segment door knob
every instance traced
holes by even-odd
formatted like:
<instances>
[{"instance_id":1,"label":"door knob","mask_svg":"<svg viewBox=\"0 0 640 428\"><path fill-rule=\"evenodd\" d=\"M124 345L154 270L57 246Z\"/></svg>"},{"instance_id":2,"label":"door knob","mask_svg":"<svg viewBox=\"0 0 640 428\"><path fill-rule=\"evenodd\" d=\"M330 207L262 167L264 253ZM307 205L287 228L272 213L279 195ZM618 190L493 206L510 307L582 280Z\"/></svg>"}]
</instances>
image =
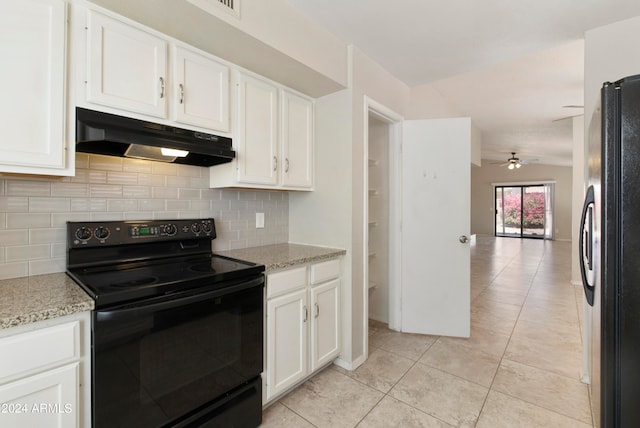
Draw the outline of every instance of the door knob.
<instances>
[{"instance_id":1,"label":"door knob","mask_svg":"<svg viewBox=\"0 0 640 428\"><path fill-rule=\"evenodd\" d=\"M463 235L459 237L459 241L462 243L466 243L470 240L469 239L467 236Z\"/></svg>"}]
</instances>

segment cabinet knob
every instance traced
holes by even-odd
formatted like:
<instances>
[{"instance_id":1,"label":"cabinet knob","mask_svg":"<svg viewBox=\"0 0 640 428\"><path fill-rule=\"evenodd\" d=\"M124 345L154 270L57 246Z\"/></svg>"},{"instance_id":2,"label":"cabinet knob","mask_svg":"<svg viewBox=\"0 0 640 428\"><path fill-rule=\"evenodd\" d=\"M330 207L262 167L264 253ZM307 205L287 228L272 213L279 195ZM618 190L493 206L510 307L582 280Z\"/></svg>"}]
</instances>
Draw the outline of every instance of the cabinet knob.
<instances>
[{"instance_id":1,"label":"cabinet knob","mask_svg":"<svg viewBox=\"0 0 640 428\"><path fill-rule=\"evenodd\" d=\"M304 316L303 321L304 322L306 323L308 318L308 309L306 305L303 308L304 312Z\"/></svg>"},{"instance_id":2,"label":"cabinet knob","mask_svg":"<svg viewBox=\"0 0 640 428\"><path fill-rule=\"evenodd\" d=\"M274 172L277 171L278 161L276 156L274 156L273 159L273 170Z\"/></svg>"},{"instance_id":3,"label":"cabinet knob","mask_svg":"<svg viewBox=\"0 0 640 428\"><path fill-rule=\"evenodd\" d=\"M179 88L180 94L179 103L182 104L183 104L184 100L184 86L181 82L181 84L179 84Z\"/></svg>"},{"instance_id":4,"label":"cabinet knob","mask_svg":"<svg viewBox=\"0 0 640 428\"><path fill-rule=\"evenodd\" d=\"M161 99L164 98L165 90L165 85L164 78L162 77L159 78L160 86L160 97Z\"/></svg>"},{"instance_id":5,"label":"cabinet knob","mask_svg":"<svg viewBox=\"0 0 640 428\"><path fill-rule=\"evenodd\" d=\"M287 158L285 158L285 172L288 173L289 169L289 159Z\"/></svg>"},{"instance_id":6,"label":"cabinet knob","mask_svg":"<svg viewBox=\"0 0 640 428\"><path fill-rule=\"evenodd\" d=\"M318 318L319 316L319 306L316 302L315 304L315 318Z\"/></svg>"}]
</instances>

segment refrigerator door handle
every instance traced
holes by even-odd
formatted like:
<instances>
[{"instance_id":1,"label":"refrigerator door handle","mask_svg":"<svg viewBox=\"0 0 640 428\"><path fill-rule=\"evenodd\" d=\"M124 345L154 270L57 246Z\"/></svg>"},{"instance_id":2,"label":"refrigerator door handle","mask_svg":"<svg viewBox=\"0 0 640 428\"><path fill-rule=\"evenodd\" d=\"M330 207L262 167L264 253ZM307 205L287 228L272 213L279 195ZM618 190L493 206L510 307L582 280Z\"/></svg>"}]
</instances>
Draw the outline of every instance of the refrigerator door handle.
<instances>
[{"instance_id":1,"label":"refrigerator door handle","mask_svg":"<svg viewBox=\"0 0 640 428\"><path fill-rule=\"evenodd\" d=\"M593 307L594 301L594 291L595 282L593 252L594 239L593 232L593 225L595 202L593 186L589 186L584 202L581 218L579 244L579 256L581 276L585 294L588 304Z\"/></svg>"}]
</instances>

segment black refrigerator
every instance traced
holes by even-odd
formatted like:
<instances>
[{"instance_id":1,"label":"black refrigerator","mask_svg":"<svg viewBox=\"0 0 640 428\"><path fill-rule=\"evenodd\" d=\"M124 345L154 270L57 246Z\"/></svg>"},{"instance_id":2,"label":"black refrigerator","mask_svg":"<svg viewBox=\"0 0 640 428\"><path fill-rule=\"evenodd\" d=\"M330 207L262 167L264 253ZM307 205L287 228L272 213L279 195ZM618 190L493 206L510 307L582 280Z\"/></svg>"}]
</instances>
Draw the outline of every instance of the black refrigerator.
<instances>
[{"instance_id":1,"label":"black refrigerator","mask_svg":"<svg viewBox=\"0 0 640 428\"><path fill-rule=\"evenodd\" d=\"M601 428L622 427L640 427L640 74L603 85L599 102L589 125L588 184L582 215L579 249L585 295L591 311L590 359L591 402L596 426Z\"/></svg>"}]
</instances>

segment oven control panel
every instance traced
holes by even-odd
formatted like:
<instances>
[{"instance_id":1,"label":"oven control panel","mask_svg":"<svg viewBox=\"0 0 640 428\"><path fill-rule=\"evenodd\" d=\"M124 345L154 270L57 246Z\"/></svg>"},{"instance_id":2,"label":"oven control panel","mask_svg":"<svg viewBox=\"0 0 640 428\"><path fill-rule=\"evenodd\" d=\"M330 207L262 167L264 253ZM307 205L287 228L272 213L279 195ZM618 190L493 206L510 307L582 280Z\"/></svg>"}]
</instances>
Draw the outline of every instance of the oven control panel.
<instances>
[{"instance_id":1,"label":"oven control panel","mask_svg":"<svg viewBox=\"0 0 640 428\"><path fill-rule=\"evenodd\" d=\"M214 218L200 219L157 220L145 221L83 222L67 222L67 234L68 248L73 248L91 246L102 246L161 241L200 238L214 239L216 235Z\"/></svg>"}]
</instances>

